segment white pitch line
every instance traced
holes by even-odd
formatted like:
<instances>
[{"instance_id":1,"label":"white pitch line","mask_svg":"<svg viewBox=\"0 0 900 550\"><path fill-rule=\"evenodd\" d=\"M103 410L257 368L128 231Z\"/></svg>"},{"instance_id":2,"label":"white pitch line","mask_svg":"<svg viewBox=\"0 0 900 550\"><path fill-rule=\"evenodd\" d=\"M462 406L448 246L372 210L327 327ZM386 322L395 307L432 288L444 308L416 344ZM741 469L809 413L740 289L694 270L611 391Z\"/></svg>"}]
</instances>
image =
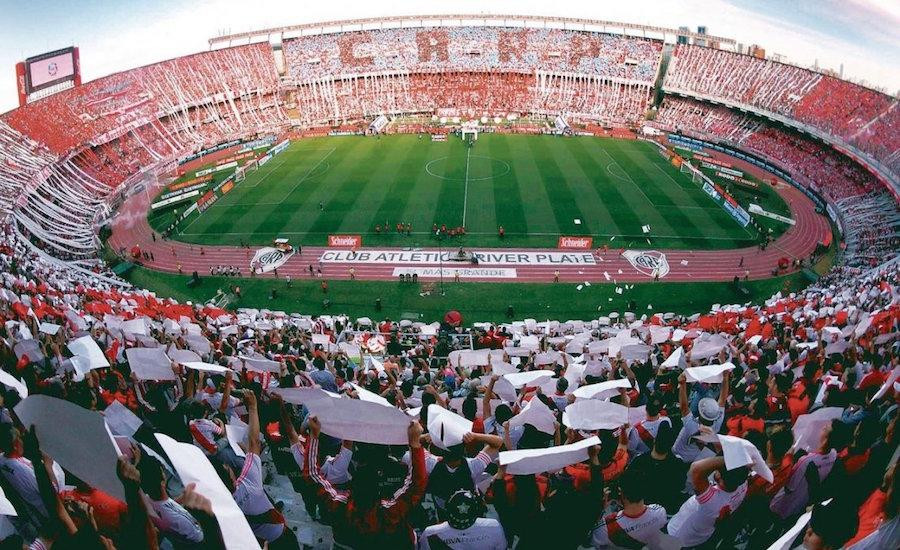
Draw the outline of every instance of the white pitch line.
<instances>
[{"instance_id":1,"label":"white pitch line","mask_svg":"<svg viewBox=\"0 0 900 550\"><path fill-rule=\"evenodd\" d=\"M298 181L284 197L284 198L276 204L281 205L296 189L301 183L307 179L312 172L333 153L337 147L333 148L324 156L301 177Z\"/></svg>"},{"instance_id":2,"label":"white pitch line","mask_svg":"<svg viewBox=\"0 0 900 550\"><path fill-rule=\"evenodd\" d=\"M462 221L462 227L466 227L467 201L468 186L469 176L469 163L470 157L471 147L467 147L467 152L466 167L465 180L464 203L464 209Z\"/></svg>"}]
</instances>

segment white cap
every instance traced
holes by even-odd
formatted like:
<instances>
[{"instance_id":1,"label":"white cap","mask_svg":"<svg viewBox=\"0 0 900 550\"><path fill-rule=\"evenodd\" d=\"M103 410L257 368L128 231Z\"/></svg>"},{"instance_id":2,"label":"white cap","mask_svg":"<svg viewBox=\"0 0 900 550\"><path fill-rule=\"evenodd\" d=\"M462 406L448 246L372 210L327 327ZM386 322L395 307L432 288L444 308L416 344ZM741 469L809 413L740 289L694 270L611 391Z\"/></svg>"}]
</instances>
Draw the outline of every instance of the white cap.
<instances>
[{"instance_id":1,"label":"white cap","mask_svg":"<svg viewBox=\"0 0 900 550\"><path fill-rule=\"evenodd\" d=\"M715 399L707 397L700 400L698 404L698 411L701 418L711 422L716 420L720 413L720 407Z\"/></svg>"}]
</instances>

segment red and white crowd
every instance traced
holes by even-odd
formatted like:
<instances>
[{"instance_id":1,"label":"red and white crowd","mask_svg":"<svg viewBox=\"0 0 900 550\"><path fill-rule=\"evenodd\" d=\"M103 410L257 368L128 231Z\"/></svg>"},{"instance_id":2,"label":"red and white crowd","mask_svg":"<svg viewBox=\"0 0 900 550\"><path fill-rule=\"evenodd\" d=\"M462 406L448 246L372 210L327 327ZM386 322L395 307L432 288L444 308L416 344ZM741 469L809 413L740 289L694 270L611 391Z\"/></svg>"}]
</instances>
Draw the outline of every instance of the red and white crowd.
<instances>
[{"instance_id":1,"label":"red and white crowd","mask_svg":"<svg viewBox=\"0 0 900 550\"><path fill-rule=\"evenodd\" d=\"M854 265L875 266L896 254L900 240L900 215L895 200L869 172L826 145L774 127L764 125L760 120L727 108L680 97L666 96L660 107L654 123L664 128L715 141L725 140L739 149L750 152L787 171L798 184L814 189L842 213L847 263Z\"/></svg>"},{"instance_id":2,"label":"red and white crowd","mask_svg":"<svg viewBox=\"0 0 900 550\"><path fill-rule=\"evenodd\" d=\"M522 321L462 329L444 325L310 316L262 310L228 312L210 305L180 304L122 284L104 274L75 271L32 254L8 231L2 247L0 411L0 545L11 548L297 548L305 526L274 494L285 483L305 508L304 521L328 525L336 546L355 548L527 548L540 546L616 548L766 548L794 526L774 548L896 548L900 542L896 466L899 384L900 270L896 260L871 271L838 267L807 289L754 306L723 306L687 317L669 314L638 318L631 312L585 321Z\"/></svg>"},{"instance_id":3,"label":"red and white crowd","mask_svg":"<svg viewBox=\"0 0 900 550\"><path fill-rule=\"evenodd\" d=\"M280 51L266 43L248 44L195 54L107 76L30 103L0 117L0 192L5 204L20 201L18 222L40 247L55 255L96 256L97 242L92 235L121 194L172 168L175 158L233 139L286 130L293 124L308 128L355 123L386 114L429 114L444 117L564 116L571 121L612 127L641 125L650 106L663 55L661 41L630 36L552 29L468 26L367 30L286 38ZM786 116L818 128L863 151L896 175L900 158L900 113L896 99L867 88L802 68L711 48L678 44L663 76L663 90L727 101ZM819 190L841 210L862 214L846 218L849 262L875 266L897 247L898 209L877 180L864 168L827 146L737 111L667 94L658 113L657 122L727 140L776 162L801 184Z\"/></svg>"},{"instance_id":4,"label":"red and white crowd","mask_svg":"<svg viewBox=\"0 0 900 550\"><path fill-rule=\"evenodd\" d=\"M897 108L897 98L832 76L775 61L718 49L679 44L675 49L665 77L664 88L720 99L782 115L810 125L862 150L886 166L895 174L900 172L900 112Z\"/></svg>"}]
</instances>

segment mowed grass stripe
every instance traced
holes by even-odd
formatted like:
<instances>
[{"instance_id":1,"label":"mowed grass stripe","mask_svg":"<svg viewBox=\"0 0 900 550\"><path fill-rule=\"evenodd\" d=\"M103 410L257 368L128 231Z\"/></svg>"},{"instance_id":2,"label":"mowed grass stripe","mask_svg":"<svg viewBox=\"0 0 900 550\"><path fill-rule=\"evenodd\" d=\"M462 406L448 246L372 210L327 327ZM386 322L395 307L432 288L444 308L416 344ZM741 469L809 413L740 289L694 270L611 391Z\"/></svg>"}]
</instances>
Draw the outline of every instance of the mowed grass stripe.
<instances>
[{"instance_id":1,"label":"mowed grass stripe","mask_svg":"<svg viewBox=\"0 0 900 550\"><path fill-rule=\"evenodd\" d=\"M483 134L471 150L467 216L468 234L446 246L553 246L559 234L628 235L622 246L699 249L745 246L751 238L718 205L646 143L600 138L569 138ZM180 239L200 244L268 243L281 232L302 244L324 244L327 233L361 233L369 246L424 246L436 244L429 234L433 222L454 227L462 222L466 171L466 145L454 135L446 142L433 142L411 134L381 137L327 137L300 140L255 172L200 216L186 220ZM392 228L399 221L412 223L415 235L406 238L391 230L375 236L374 227L387 221ZM649 245L642 237L640 227L649 222L653 228ZM156 215L151 222L155 228L165 227L166 215ZM507 237L501 241L496 234L498 225L505 226ZM582 218L583 225L574 226L573 218ZM319 200L325 203L325 212L319 211Z\"/></svg>"},{"instance_id":2,"label":"mowed grass stripe","mask_svg":"<svg viewBox=\"0 0 900 550\"><path fill-rule=\"evenodd\" d=\"M291 158L284 164L277 167L265 182L249 190L244 190L239 183L233 192L242 192L236 204L221 203L217 202L201 215L197 222L190 226L191 233L205 233L210 240L217 234L237 232L252 233L261 233L260 237L268 236L271 230L261 225L274 223L279 216L287 215L288 209L273 206L283 198L287 186L307 174L325 153L315 157L306 155L304 151L293 150L289 149L281 154ZM264 173L256 177L261 178L268 175ZM253 242L260 242L257 237Z\"/></svg>"},{"instance_id":3,"label":"mowed grass stripe","mask_svg":"<svg viewBox=\"0 0 900 550\"><path fill-rule=\"evenodd\" d=\"M550 199L550 205L556 219L557 225L564 234L575 234L591 233L595 230L590 226L585 211L581 207L579 199L569 185L567 173L570 166L561 167L552 153L553 141L558 141L563 138L543 136L537 140L529 141L529 146L539 164L539 169ZM576 219L582 220L580 225L575 224Z\"/></svg>"},{"instance_id":4,"label":"mowed grass stripe","mask_svg":"<svg viewBox=\"0 0 900 550\"><path fill-rule=\"evenodd\" d=\"M394 172L394 168L389 161L392 159L381 150L381 140L370 138L359 139L356 146L349 146L354 140L347 140L348 147L342 159L342 167L347 169L338 177L310 189L302 208L290 220L290 230L303 233L310 232L318 237L313 241L323 242L321 234L335 231L341 224L343 219L351 215L362 215L359 225L366 226L371 219L378 199L378 194L386 192L380 182L389 181ZM394 154L405 154L407 145L401 142L395 144ZM329 204L336 194L346 195L344 199ZM319 202L325 203L325 211L319 208ZM372 202L361 205L356 199ZM345 138L338 138L342 143Z\"/></svg>"},{"instance_id":5,"label":"mowed grass stripe","mask_svg":"<svg viewBox=\"0 0 900 550\"><path fill-rule=\"evenodd\" d=\"M425 138L417 148L421 165L417 167L412 167L411 175L413 179L401 217L406 220L411 220L414 232L430 232L440 206L440 195L446 182L432 175L426 171L426 165L432 160L441 156L448 151L448 144L430 142L430 138ZM430 240L430 236L417 235L413 237L417 245L419 240Z\"/></svg>"},{"instance_id":6,"label":"mowed grass stripe","mask_svg":"<svg viewBox=\"0 0 900 550\"><path fill-rule=\"evenodd\" d=\"M464 187L466 146L459 139L453 136L448 136L448 142L435 147L435 154L429 162L429 169L439 183L440 189L435 210L429 227L435 224L439 227L445 224L448 228L457 227L462 223L462 209L464 198Z\"/></svg>"},{"instance_id":7,"label":"mowed grass stripe","mask_svg":"<svg viewBox=\"0 0 900 550\"><path fill-rule=\"evenodd\" d=\"M269 208L268 212L260 212L255 222L248 222L248 226L256 226L256 230L265 234L270 238L283 232L304 233L320 214L319 203L329 200L340 182L344 181L354 166L346 160L358 149L367 147L364 141L345 141L338 138L330 141L331 147L320 151L315 157L314 162L319 162L327 155L328 171L307 177L301 181L297 180L286 182L288 194L283 196L279 205Z\"/></svg>"},{"instance_id":8,"label":"mowed grass stripe","mask_svg":"<svg viewBox=\"0 0 900 550\"><path fill-rule=\"evenodd\" d=\"M613 219L604 199L605 193L610 184L608 181L597 180L597 176L604 174L597 173L589 175L584 169L583 165L587 153L583 150L569 144L570 139L559 140L550 148L555 156L566 168L566 177L576 195L576 199L586 218L587 228L583 233L616 235L622 232Z\"/></svg>"},{"instance_id":9,"label":"mowed grass stripe","mask_svg":"<svg viewBox=\"0 0 900 550\"><path fill-rule=\"evenodd\" d=\"M514 162L509 139L497 139L491 140L491 153L506 162L509 166L509 171L505 176L491 181L495 193L494 210L498 226L502 225L507 234L520 234L527 233L528 225L526 214L524 210L525 198L522 194L521 177L516 170L520 163Z\"/></svg>"},{"instance_id":10,"label":"mowed grass stripe","mask_svg":"<svg viewBox=\"0 0 900 550\"><path fill-rule=\"evenodd\" d=\"M623 151L623 159L626 163L630 162L633 170L646 176L651 185L671 201L673 214L682 220L686 219L685 229L689 229L691 236L729 237L735 239L735 245L739 246L741 238L748 237L747 233L722 209L698 187L699 195L687 193L677 185L677 179L687 178L657 154L658 161L651 155L640 155L632 151ZM705 207L715 208L706 212ZM612 146L618 149L618 143Z\"/></svg>"},{"instance_id":11,"label":"mowed grass stripe","mask_svg":"<svg viewBox=\"0 0 900 550\"><path fill-rule=\"evenodd\" d=\"M703 235L703 230L694 223L694 218L678 207L670 196L663 189L672 182L665 178L664 174L656 172L645 155L634 156L632 152L624 152L618 149L614 144L610 144L609 148L619 164L645 192L657 206L652 214L648 213L648 218L663 219L672 230L662 228L659 221L654 222L648 221L652 228L652 233L693 237ZM716 231L714 236L731 236L726 232ZM664 219L662 211L666 211Z\"/></svg>"},{"instance_id":12,"label":"mowed grass stripe","mask_svg":"<svg viewBox=\"0 0 900 550\"><path fill-rule=\"evenodd\" d=\"M501 168L503 163L494 161L493 144L498 140L485 138L493 136L482 135L470 151L471 157L467 200L464 200L467 231L488 233L496 231L498 224L495 209L495 194L494 187L499 179L507 176L500 174L506 170Z\"/></svg>"},{"instance_id":13,"label":"mowed grass stripe","mask_svg":"<svg viewBox=\"0 0 900 550\"><path fill-rule=\"evenodd\" d=\"M529 144L524 140L509 140L512 164L516 167L526 224L526 233L558 233L560 230L555 217L542 173Z\"/></svg>"},{"instance_id":14,"label":"mowed grass stripe","mask_svg":"<svg viewBox=\"0 0 900 550\"><path fill-rule=\"evenodd\" d=\"M612 162L612 157L603 149L605 140L591 140L579 138L572 141L572 148L579 150L584 154L576 155L580 169L586 174L596 174L597 181L605 181L605 185L597 184L601 191L601 198L605 203L610 205L608 209L617 229L617 234L632 235L640 235L643 215L650 207L646 199L637 192L630 181L615 177L607 168Z\"/></svg>"},{"instance_id":15,"label":"mowed grass stripe","mask_svg":"<svg viewBox=\"0 0 900 550\"><path fill-rule=\"evenodd\" d=\"M415 189L421 180L426 177L433 181L437 180L423 171L428 157L428 148L422 146L415 136L407 136L409 140L405 154L391 159L390 163L394 168L388 180L379 182L384 191L376 210L372 210L369 224L370 230L374 229L374 225L387 220L393 229L398 222L412 224L412 230L417 231L426 230L425 226L428 219L426 214L420 211L408 211L407 206L415 193ZM388 154L387 150L381 154Z\"/></svg>"}]
</instances>

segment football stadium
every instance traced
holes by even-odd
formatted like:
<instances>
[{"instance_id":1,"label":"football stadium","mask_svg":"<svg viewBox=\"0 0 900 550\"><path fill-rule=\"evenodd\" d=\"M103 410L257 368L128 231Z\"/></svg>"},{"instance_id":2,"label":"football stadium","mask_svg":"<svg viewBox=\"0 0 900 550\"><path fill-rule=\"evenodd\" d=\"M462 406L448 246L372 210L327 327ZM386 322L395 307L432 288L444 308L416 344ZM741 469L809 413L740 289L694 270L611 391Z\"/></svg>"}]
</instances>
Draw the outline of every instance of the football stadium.
<instances>
[{"instance_id":1,"label":"football stadium","mask_svg":"<svg viewBox=\"0 0 900 550\"><path fill-rule=\"evenodd\" d=\"M37 549L528 548L535 546L672 549L900 548L897 421L900 396L900 107L896 96L699 28L535 15L427 15L354 18L218 33L204 50L82 81L82 49L76 45L23 57L15 68L19 106L0 115L0 163L3 362L0 381L0 547Z\"/></svg>"}]
</instances>

